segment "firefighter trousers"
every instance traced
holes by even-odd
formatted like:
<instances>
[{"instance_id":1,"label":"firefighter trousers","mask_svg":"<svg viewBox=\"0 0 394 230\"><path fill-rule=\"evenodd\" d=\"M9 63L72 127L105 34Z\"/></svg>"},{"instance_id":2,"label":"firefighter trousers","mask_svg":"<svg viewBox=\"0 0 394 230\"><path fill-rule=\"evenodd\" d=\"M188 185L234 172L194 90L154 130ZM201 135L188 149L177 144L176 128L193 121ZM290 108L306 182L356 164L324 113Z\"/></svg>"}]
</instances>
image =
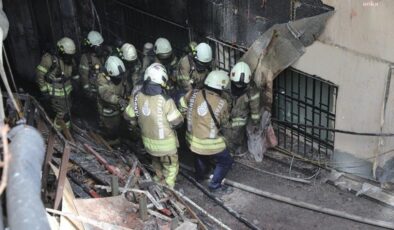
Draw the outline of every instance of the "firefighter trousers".
<instances>
[{"instance_id":1,"label":"firefighter trousers","mask_svg":"<svg viewBox=\"0 0 394 230\"><path fill-rule=\"evenodd\" d=\"M213 177L209 184L209 188L214 190L221 187L221 183L224 178L230 169L234 161L233 160L227 148L221 152L213 155L205 155L195 154L195 162L196 179L201 181L205 179L206 173L208 172L210 160L214 160L216 165L213 173Z\"/></svg>"},{"instance_id":2,"label":"firefighter trousers","mask_svg":"<svg viewBox=\"0 0 394 230\"><path fill-rule=\"evenodd\" d=\"M152 166L155 171L154 181L165 184L172 188L174 188L176 180L177 175L179 171L179 167L178 154L172 154L174 155L170 155L159 157L152 156Z\"/></svg>"}]
</instances>

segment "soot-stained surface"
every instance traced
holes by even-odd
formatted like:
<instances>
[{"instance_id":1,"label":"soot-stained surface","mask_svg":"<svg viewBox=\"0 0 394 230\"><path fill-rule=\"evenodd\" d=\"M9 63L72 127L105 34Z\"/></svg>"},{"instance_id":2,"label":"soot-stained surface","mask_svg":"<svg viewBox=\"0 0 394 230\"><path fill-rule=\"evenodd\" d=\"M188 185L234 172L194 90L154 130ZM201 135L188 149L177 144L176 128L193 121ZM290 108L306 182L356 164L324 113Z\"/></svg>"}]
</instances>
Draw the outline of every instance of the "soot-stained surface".
<instances>
[{"instance_id":1,"label":"soot-stained surface","mask_svg":"<svg viewBox=\"0 0 394 230\"><path fill-rule=\"evenodd\" d=\"M387 221L394 222L394 212L393 208L381 205L364 197L357 197L350 192L341 190L324 182L324 178L328 175L328 171L321 171L317 177L311 181L310 185L291 181L273 176L261 173L237 163L235 163L233 168L229 173L228 178L235 181L266 191L289 197L297 200L307 202L324 207L333 209L368 218ZM264 229L381 229L376 227L351 221L346 219L331 216L315 212L265 198L234 188L233 193L222 197L226 204L238 212L251 222ZM249 229L245 225L230 215L223 209L216 204L193 185L179 174L179 179L176 188L184 191L184 193L201 206L233 229ZM272 172L288 175L288 167L277 163L267 158L261 163L254 163L253 166ZM306 177L307 176L293 171L292 176Z\"/></svg>"}]
</instances>

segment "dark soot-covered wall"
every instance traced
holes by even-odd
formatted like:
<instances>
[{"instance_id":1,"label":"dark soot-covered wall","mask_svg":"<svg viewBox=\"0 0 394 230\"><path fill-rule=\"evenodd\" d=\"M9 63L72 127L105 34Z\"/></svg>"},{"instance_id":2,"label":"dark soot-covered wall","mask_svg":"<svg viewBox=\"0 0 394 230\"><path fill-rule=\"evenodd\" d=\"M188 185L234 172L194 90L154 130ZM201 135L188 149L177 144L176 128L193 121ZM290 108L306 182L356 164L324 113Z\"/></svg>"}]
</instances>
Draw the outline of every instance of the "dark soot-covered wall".
<instances>
[{"instance_id":1,"label":"dark soot-covered wall","mask_svg":"<svg viewBox=\"0 0 394 230\"><path fill-rule=\"evenodd\" d=\"M290 20L316 15L331 10L318 0L306 0L294 1L293 5L290 0L168 0L164 1L150 0L60 0L56 1L38 0L4 0L4 9L10 21L10 32L6 43L16 75L21 79L33 82L35 69L44 51L51 49L59 38L66 36L73 38L79 44L83 37L92 29L102 30L107 43L112 43L118 39L135 44L140 51L145 42L154 42L157 37L162 36L169 39L178 53L192 39L200 41L209 36L230 43L247 47L261 34L274 24L286 22Z\"/></svg>"}]
</instances>

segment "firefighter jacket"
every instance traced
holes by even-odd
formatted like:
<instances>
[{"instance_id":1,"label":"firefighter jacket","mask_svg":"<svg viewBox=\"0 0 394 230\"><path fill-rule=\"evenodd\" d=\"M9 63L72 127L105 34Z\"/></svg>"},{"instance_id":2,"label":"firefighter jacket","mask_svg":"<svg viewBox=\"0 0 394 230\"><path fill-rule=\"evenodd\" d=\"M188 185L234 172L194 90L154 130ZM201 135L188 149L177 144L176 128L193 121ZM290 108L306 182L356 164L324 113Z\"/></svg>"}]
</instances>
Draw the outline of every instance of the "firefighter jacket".
<instances>
[{"instance_id":1,"label":"firefighter jacket","mask_svg":"<svg viewBox=\"0 0 394 230\"><path fill-rule=\"evenodd\" d=\"M125 91L126 91L124 82L123 78L117 85L112 81L110 77L103 73L99 73L97 82L98 86L98 110L101 115L109 117L119 115L122 109L120 105L120 99L125 99L126 97Z\"/></svg>"},{"instance_id":2,"label":"firefighter jacket","mask_svg":"<svg viewBox=\"0 0 394 230\"><path fill-rule=\"evenodd\" d=\"M97 57L95 53L86 53L81 56L79 68L80 78L81 76L81 81L83 89L88 95L93 94L91 95L96 95L97 93L97 80L98 74L100 71L103 65L103 60Z\"/></svg>"},{"instance_id":3,"label":"firefighter jacket","mask_svg":"<svg viewBox=\"0 0 394 230\"><path fill-rule=\"evenodd\" d=\"M79 80L79 75L75 74L76 68L75 62L69 65L65 63L61 58L51 54L47 53L43 55L40 63L36 69L36 80L41 92L48 95L53 96L63 97L67 96L71 93L72 89L72 85L71 80Z\"/></svg>"},{"instance_id":4,"label":"firefighter jacket","mask_svg":"<svg viewBox=\"0 0 394 230\"><path fill-rule=\"evenodd\" d=\"M254 124L258 124L260 120L260 112L261 108L260 101L260 91L255 87L249 86L239 95L231 94L230 117L230 126L233 128L239 127L243 127L247 124L248 118Z\"/></svg>"},{"instance_id":5,"label":"firefighter jacket","mask_svg":"<svg viewBox=\"0 0 394 230\"><path fill-rule=\"evenodd\" d=\"M228 111L228 105L225 99L215 92L207 89L200 90L194 90L188 102L189 107L187 113L187 125L186 140L191 150L192 151L198 154L205 155L212 155L223 151L226 147L225 141L223 137L220 133L220 129L223 128L228 127L229 112ZM217 127L213 118L212 115L214 115L220 127ZM208 104L211 106L213 114L211 115ZM203 92L205 90L207 102L204 98Z\"/></svg>"},{"instance_id":6,"label":"firefighter jacket","mask_svg":"<svg viewBox=\"0 0 394 230\"><path fill-rule=\"evenodd\" d=\"M193 58L189 55L186 55L181 59L179 63L178 68L176 79L177 89L183 92L187 92L193 88L198 89L202 89L204 85L204 81L209 72L208 68L201 72L197 71Z\"/></svg>"},{"instance_id":7,"label":"firefighter jacket","mask_svg":"<svg viewBox=\"0 0 394 230\"><path fill-rule=\"evenodd\" d=\"M132 124L136 125L136 120L141 130L143 144L147 152L154 156L159 157L169 155L176 154L179 143L174 128L179 126L183 123L183 118L172 99L166 95L159 93L150 93L148 88L152 86L145 85L143 89L134 96L130 101L124 113L126 120L130 120ZM161 86L157 85L155 86L159 87Z\"/></svg>"}]
</instances>

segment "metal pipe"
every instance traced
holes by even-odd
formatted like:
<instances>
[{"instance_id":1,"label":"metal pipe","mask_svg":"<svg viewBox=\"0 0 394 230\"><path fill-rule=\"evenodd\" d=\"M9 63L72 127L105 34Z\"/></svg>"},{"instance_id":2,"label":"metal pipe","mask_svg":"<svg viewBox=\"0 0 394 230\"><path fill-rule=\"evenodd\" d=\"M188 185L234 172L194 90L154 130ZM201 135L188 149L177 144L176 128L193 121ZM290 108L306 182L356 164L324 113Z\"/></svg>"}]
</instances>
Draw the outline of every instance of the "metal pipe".
<instances>
[{"instance_id":1,"label":"metal pipe","mask_svg":"<svg viewBox=\"0 0 394 230\"><path fill-rule=\"evenodd\" d=\"M45 153L44 142L42 137L36 129L30 126L24 125L20 125L13 128L9 133L11 158L9 168L8 181L6 193L7 197L6 201L7 205L8 222L11 229L15 230L34 229L50 229L45 209L40 197L41 187L41 170Z\"/></svg>"}]
</instances>

